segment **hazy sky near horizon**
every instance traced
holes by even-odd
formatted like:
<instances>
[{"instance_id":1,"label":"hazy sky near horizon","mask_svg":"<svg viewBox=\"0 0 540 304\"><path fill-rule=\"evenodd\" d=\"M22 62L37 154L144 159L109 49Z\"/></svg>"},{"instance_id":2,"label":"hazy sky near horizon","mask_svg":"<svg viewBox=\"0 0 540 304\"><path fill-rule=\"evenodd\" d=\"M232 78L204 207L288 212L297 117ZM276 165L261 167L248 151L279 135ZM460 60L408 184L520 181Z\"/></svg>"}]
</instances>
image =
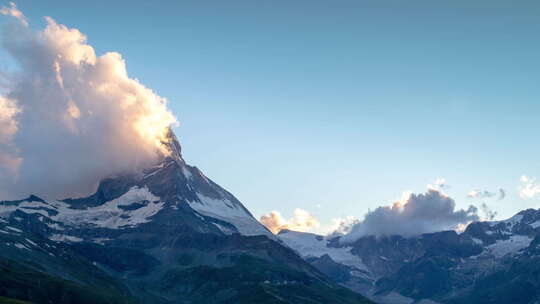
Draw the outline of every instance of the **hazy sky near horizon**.
<instances>
[{"instance_id":1,"label":"hazy sky near horizon","mask_svg":"<svg viewBox=\"0 0 540 304\"><path fill-rule=\"evenodd\" d=\"M362 217L367 210L396 201L404 191L422 192L438 178L444 178L450 187L444 190L462 208L485 201L503 219L522 209L540 207L539 195L527 200L518 195L521 176L540 177L539 115L540 111L540 1L469 1L302 1L38 1L18 0L17 5L29 19L31 28L44 27L43 16L52 16L57 22L79 29L98 53L117 51L124 56L129 74L170 101L169 105L180 121L180 126L175 130L181 142L185 159L236 196L257 216L276 209L289 218L296 207L308 210L326 224L333 218L348 216ZM466 196L473 188L497 193L502 187L506 192L506 198L471 199ZM11 68L3 52L1 68Z\"/></svg>"}]
</instances>

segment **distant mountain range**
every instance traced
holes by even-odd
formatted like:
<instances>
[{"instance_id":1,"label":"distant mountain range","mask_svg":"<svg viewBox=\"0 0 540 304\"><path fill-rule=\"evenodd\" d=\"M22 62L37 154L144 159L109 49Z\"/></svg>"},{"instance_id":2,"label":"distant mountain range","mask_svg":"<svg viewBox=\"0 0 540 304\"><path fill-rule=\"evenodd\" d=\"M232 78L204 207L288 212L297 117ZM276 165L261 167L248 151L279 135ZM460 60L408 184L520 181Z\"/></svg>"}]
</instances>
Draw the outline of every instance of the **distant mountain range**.
<instances>
[{"instance_id":1,"label":"distant mountain range","mask_svg":"<svg viewBox=\"0 0 540 304\"><path fill-rule=\"evenodd\" d=\"M207 178L195 167L187 165L182 157L179 143L171 131L169 149L171 153L143 172L125 174L102 180L95 194L88 197L58 201L46 201L34 195L20 201L0 201L0 303L53 303L57 304L136 303L168 304L173 303L313 303L372 303L366 298L339 285L288 247L256 220L234 196Z\"/></svg>"},{"instance_id":2,"label":"distant mountain range","mask_svg":"<svg viewBox=\"0 0 540 304\"><path fill-rule=\"evenodd\" d=\"M280 232L278 236L284 243L293 248L315 267L339 283L367 296L376 302L396 304L425 303L540 303L540 210L529 209L520 212L506 221L476 222L469 225L464 232L459 234L454 231L444 231L407 238L399 236L380 237L366 236L351 243L343 244L338 237L325 237L313 234L285 230Z\"/></svg>"}]
</instances>

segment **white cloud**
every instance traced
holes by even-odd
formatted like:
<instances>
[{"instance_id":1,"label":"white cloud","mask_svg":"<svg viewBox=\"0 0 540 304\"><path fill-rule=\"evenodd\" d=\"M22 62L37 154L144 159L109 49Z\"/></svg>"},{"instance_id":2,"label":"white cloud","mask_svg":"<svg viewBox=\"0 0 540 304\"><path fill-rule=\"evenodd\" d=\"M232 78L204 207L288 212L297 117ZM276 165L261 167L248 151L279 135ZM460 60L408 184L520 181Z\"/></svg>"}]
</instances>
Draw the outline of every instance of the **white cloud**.
<instances>
[{"instance_id":1,"label":"white cloud","mask_svg":"<svg viewBox=\"0 0 540 304\"><path fill-rule=\"evenodd\" d=\"M354 226L360 222L360 220L356 217L352 216L348 216L346 217L340 218L336 218L332 219L332 223L328 228L324 229L326 234L330 236L339 236L344 235L350 232Z\"/></svg>"},{"instance_id":2,"label":"white cloud","mask_svg":"<svg viewBox=\"0 0 540 304\"><path fill-rule=\"evenodd\" d=\"M480 206L480 210L482 211L483 215L482 220L490 221L493 220L497 216L497 212L491 209L486 203L482 203Z\"/></svg>"},{"instance_id":3,"label":"white cloud","mask_svg":"<svg viewBox=\"0 0 540 304\"><path fill-rule=\"evenodd\" d=\"M506 193L504 189L500 188L498 191L498 193L489 191L488 190L476 189L471 190L467 195L468 198L475 199L487 199L497 197L499 201L500 200L504 199L506 197Z\"/></svg>"},{"instance_id":4,"label":"white cloud","mask_svg":"<svg viewBox=\"0 0 540 304\"><path fill-rule=\"evenodd\" d=\"M0 144L6 144L10 143L13 137L18 129L18 124L15 118L15 116L21 112L21 109L17 105L17 104L14 100L0 96Z\"/></svg>"},{"instance_id":5,"label":"white cloud","mask_svg":"<svg viewBox=\"0 0 540 304\"><path fill-rule=\"evenodd\" d=\"M500 188L499 191L499 198L497 199L502 200L506 197L506 191L502 188Z\"/></svg>"},{"instance_id":6,"label":"white cloud","mask_svg":"<svg viewBox=\"0 0 540 304\"><path fill-rule=\"evenodd\" d=\"M19 65L19 70L9 77L12 81L0 100L0 193L9 198L21 197L33 193L47 197L57 198L86 195L94 191L98 181L105 177L151 164L161 153L166 153L163 146L169 126L176 124L176 119L168 109L165 100L136 80L128 76L125 63L120 54L112 52L97 56L92 47L86 43L86 36L76 29L66 27L49 18L45 29L34 33L27 25L26 19L13 3L9 8L2 8L2 14L9 14L24 22L4 29L2 45Z\"/></svg>"},{"instance_id":7,"label":"white cloud","mask_svg":"<svg viewBox=\"0 0 540 304\"><path fill-rule=\"evenodd\" d=\"M17 19L23 26L28 27L28 23L27 19L23 13L19 10L14 2L9 2L9 6L5 8L5 6L0 8L0 14L4 15L11 16Z\"/></svg>"},{"instance_id":8,"label":"white cloud","mask_svg":"<svg viewBox=\"0 0 540 304\"><path fill-rule=\"evenodd\" d=\"M441 191L445 189L449 189L450 187L447 183L445 178L437 178L432 184L428 184L427 187L429 189L437 191Z\"/></svg>"},{"instance_id":9,"label":"white cloud","mask_svg":"<svg viewBox=\"0 0 540 304\"><path fill-rule=\"evenodd\" d=\"M305 210L297 208L294 211L293 217L290 219L286 219L277 211L273 211L267 214L260 217L260 222L264 225L271 231L276 234L281 230L285 229L297 231L306 232L319 227L320 225L319 220Z\"/></svg>"},{"instance_id":10,"label":"white cloud","mask_svg":"<svg viewBox=\"0 0 540 304\"><path fill-rule=\"evenodd\" d=\"M539 193L540 195L540 184L536 182L536 179L524 175L522 176L521 176L520 180L522 184L519 188L519 196L523 199L534 199Z\"/></svg>"},{"instance_id":11,"label":"white cloud","mask_svg":"<svg viewBox=\"0 0 540 304\"><path fill-rule=\"evenodd\" d=\"M385 206L379 207L373 211L367 213L364 220L354 225L350 232L341 238L345 242L352 242L363 236L370 235L380 236L391 235L413 236L425 233L433 232L450 229L457 229L465 224L479 219L477 212L477 208L471 205L468 209L456 209L454 200L439 191L432 189L428 189L427 193L419 194L407 193L402 200L395 203L391 206Z\"/></svg>"},{"instance_id":12,"label":"white cloud","mask_svg":"<svg viewBox=\"0 0 540 304\"><path fill-rule=\"evenodd\" d=\"M496 194L487 190L473 189L467 195L468 198L474 198L478 199L483 198L490 198L495 196Z\"/></svg>"},{"instance_id":13,"label":"white cloud","mask_svg":"<svg viewBox=\"0 0 540 304\"><path fill-rule=\"evenodd\" d=\"M13 137L18 130L18 124L16 120L16 117L21 111L14 100L0 96L0 173L3 171L11 175L16 175L22 160L16 154L17 151L12 142Z\"/></svg>"}]
</instances>

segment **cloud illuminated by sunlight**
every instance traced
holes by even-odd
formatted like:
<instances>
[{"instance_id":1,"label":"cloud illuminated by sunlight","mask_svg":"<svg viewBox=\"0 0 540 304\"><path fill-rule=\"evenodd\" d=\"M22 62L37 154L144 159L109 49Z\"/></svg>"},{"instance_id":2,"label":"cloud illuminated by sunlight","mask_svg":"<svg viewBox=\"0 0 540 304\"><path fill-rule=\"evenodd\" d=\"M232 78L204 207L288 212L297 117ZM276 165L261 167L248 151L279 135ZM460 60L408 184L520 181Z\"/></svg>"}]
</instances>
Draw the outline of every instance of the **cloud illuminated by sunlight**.
<instances>
[{"instance_id":1,"label":"cloud illuminated by sunlight","mask_svg":"<svg viewBox=\"0 0 540 304\"><path fill-rule=\"evenodd\" d=\"M0 14L5 15L11 16L17 19L23 26L28 27L29 25L27 19L23 13L19 10L14 2L9 2L9 6L7 7L2 7L0 10Z\"/></svg>"},{"instance_id":2,"label":"cloud illuminated by sunlight","mask_svg":"<svg viewBox=\"0 0 540 304\"><path fill-rule=\"evenodd\" d=\"M28 26L28 21L13 2L7 7L0 8L0 13L14 18L19 22L5 27L2 45L18 64L20 69L10 75L12 80L0 100L0 193L8 193L11 198L27 195L29 191L46 197L59 198L69 196L81 196L93 192L99 180L108 176L143 167L154 162L158 157L169 152L165 145L169 128L177 123L175 116L168 109L167 100L128 75L125 61L119 53L113 52L97 55L84 34L77 30L58 23L50 17L46 17L46 26L43 30L35 32Z\"/></svg>"},{"instance_id":3,"label":"cloud illuminated by sunlight","mask_svg":"<svg viewBox=\"0 0 540 304\"><path fill-rule=\"evenodd\" d=\"M267 214L260 217L260 222L268 228L272 232L276 235L280 231L285 229L290 230L305 232L309 231L320 226L318 219L316 218L307 211L299 208L294 210L293 218L289 219L285 219L278 211L273 211Z\"/></svg>"}]
</instances>

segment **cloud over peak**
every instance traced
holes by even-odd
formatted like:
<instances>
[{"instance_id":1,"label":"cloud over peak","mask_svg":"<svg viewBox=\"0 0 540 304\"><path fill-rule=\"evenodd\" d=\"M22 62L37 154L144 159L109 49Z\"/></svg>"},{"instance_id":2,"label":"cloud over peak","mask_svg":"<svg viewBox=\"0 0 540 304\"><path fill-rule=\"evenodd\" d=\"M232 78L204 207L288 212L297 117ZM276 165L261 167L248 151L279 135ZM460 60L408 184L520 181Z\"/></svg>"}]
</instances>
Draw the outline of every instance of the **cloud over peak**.
<instances>
[{"instance_id":1,"label":"cloud over peak","mask_svg":"<svg viewBox=\"0 0 540 304\"><path fill-rule=\"evenodd\" d=\"M126 64L119 53L111 52L98 56L80 31L57 23L51 18L46 18L47 24L45 29L35 32L30 29L24 16L12 2L9 7L1 8L0 13L16 17L20 24L4 28L2 45L19 65L19 70L15 72L5 94L0 97L0 195L10 198L25 196L31 192L48 197L57 198L90 194L102 178L128 170L133 170L154 161L160 153L166 153L161 143L166 139L167 129L176 123L176 117L168 110L166 100L127 75Z\"/></svg>"},{"instance_id":2,"label":"cloud over peak","mask_svg":"<svg viewBox=\"0 0 540 304\"><path fill-rule=\"evenodd\" d=\"M472 205L465 209L456 210L456 205L454 200L438 191L434 189L429 189L426 193L417 194L411 193L405 196L402 200L397 202L390 206L383 206L367 213L364 220L354 225L349 233L342 237L342 241L347 242L352 242L361 237L369 235L381 236L396 235L400 235L408 237L422 234L450 229L455 229L472 221L479 220L478 209Z\"/></svg>"}]
</instances>

